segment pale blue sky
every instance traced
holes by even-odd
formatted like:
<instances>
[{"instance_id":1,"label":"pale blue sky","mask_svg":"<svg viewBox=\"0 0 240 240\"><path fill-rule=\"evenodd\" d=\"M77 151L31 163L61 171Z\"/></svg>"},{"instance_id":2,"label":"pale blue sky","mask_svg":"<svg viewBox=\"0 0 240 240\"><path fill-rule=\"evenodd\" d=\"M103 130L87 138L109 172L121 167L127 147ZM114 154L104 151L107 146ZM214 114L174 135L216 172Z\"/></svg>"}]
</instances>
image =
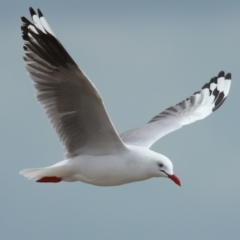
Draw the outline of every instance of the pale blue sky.
<instances>
[{"instance_id":1,"label":"pale blue sky","mask_svg":"<svg viewBox=\"0 0 240 240\"><path fill-rule=\"evenodd\" d=\"M239 111L240 73L240 1L199 0L173 1L74 1L24 0L18 1L0 1L0 58L1 68L0 101L0 160L0 191L0 225L1 239L8 240L76 239L133 240L158 239L173 240L177 239L212 240L240 239L239 223L240 219L240 168L239 149L240 115ZM33 86L24 68L20 16L30 17L28 7L40 8L57 36L74 59L100 91L110 116L119 133L144 123L162 110L181 101L197 90L221 70L232 73L233 82L228 99L219 110L206 119L188 126L165 137L153 146L154 150L168 156L173 162L175 172L182 181L181 189L171 181L161 178L115 187L97 187L81 183L39 184L21 177L17 172L25 168L47 166L63 159L63 150L42 109L35 99Z\"/></svg>"}]
</instances>

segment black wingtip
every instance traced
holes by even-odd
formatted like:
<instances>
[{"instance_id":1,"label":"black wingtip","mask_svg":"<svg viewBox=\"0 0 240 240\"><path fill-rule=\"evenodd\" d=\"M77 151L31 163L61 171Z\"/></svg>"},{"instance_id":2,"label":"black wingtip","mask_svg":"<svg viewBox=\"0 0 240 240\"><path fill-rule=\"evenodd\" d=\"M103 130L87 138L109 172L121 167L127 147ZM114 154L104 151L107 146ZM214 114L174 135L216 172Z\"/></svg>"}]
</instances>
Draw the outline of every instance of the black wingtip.
<instances>
[{"instance_id":1,"label":"black wingtip","mask_svg":"<svg viewBox=\"0 0 240 240\"><path fill-rule=\"evenodd\" d=\"M22 15L21 19L23 23L27 24L31 24L29 20L23 16Z\"/></svg>"},{"instance_id":2,"label":"black wingtip","mask_svg":"<svg viewBox=\"0 0 240 240\"><path fill-rule=\"evenodd\" d=\"M227 73L227 75L225 77L226 79L231 80L232 76L231 77L231 73Z\"/></svg>"},{"instance_id":3,"label":"black wingtip","mask_svg":"<svg viewBox=\"0 0 240 240\"><path fill-rule=\"evenodd\" d=\"M24 26L21 26L21 30L24 32L26 30L27 26L26 25L22 25Z\"/></svg>"},{"instance_id":4,"label":"black wingtip","mask_svg":"<svg viewBox=\"0 0 240 240\"><path fill-rule=\"evenodd\" d=\"M23 34L22 37L24 41L29 41L29 38L27 34Z\"/></svg>"},{"instance_id":5,"label":"black wingtip","mask_svg":"<svg viewBox=\"0 0 240 240\"><path fill-rule=\"evenodd\" d=\"M43 15L40 9L37 9L39 18L43 17Z\"/></svg>"},{"instance_id":6,"label":"black wingtip","mask_svg":"<svg viewBox=\"0 0 240 240\"><path fill-rule=\"evenodd\" d=\"M213 77L210 81L210 83L217 83L217 80L219 76L217 77Z\"/></svg>"},{"instance_id":7,"label":"black wingtip","mask_svg":"<svg viewBox=\"0 0 240 240\"><path fill-rule=\"evenodd\" d=\"M202 89L209 88L210 88L210 83L211 82L207 83L202 87Z\"/></svg>"},{"instance_id":8,"label":"black wingtip","mask_svg":"<svg viewBox=\"0 0 240 240\"><path fill-rule=\"evenodd\" d=\"M227 97L224 97L226 98L222 98L224 99L216 106L212 109L212 112L216 111L219 107L220 108L221 105L223 104Z\"/></svg>"},{"instance_id":9,"label":"black wingtip","mask_svg":"<svg viewBox=\"0 0 240 240\"><path fill-rule=\"evenodd\" d=\"M222 77L226 76L225 75L224 71L220 71L218 75L218 78Z\"/></svg>"},{"instance_id":10,"label":"black wingtip","mask_svg":"<svg viewBox=\"0 0 240 240\"><path fill-rule=\"evenodd\" d=\"M31 6L29 9L31 16L32 18L34 14L35 16L36 14L36 13Z\"/></svg>"}]
</instances>

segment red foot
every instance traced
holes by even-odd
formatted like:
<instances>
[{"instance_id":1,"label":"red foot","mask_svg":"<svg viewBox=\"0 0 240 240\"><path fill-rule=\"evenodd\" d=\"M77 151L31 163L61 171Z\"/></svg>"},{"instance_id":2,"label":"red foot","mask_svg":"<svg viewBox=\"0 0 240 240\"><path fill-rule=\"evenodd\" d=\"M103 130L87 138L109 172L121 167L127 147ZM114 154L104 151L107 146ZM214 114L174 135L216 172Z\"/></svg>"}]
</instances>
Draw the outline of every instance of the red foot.
<instances>
[{"instance_id":1,"label":"red foot","mask_svg":"<svg viewBox=\"0 0 240 240\"><path fill-rule=\"evenodd\" d=\"M62 181L62 179L54 176L50 176L52 177L42 177L42 178L37 180L37 182L48 182L57 183L61 181Z\"/></svg>"}]
</instances>

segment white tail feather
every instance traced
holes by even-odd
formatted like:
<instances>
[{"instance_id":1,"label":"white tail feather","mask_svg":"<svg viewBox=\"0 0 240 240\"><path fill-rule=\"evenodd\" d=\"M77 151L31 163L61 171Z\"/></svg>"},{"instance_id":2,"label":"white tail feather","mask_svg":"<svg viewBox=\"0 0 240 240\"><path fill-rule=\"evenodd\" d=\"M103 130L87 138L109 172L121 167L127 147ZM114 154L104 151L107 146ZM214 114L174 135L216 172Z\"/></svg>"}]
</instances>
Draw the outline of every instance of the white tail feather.
<instances>
[{"instance_id":1,"label":"white tail feather","mask_svg":"<svg viewBox=\"0 0 240 240\"><path fill-rule=\"evenodd\" d=\"M44 169L45 171L45 168L34 168L32 169L25 169L19 172L22 175L28 179L33 180L37 180L42 177L43 177L45 173Z\"/></svg>"},{"instance_id":2,"label":"white tail feather","mask_svg":"<svg viewBox=\"0 0 240 240\"><path fill-rule=\"evenodd\" d=\"M48 176L62 177L61 175L62 171L62 167L48 167L44 168L39 168L25 169L19 172L22 175L28 179L33 180L37 180L42 178Z\"/></svg>"}]
</instances>

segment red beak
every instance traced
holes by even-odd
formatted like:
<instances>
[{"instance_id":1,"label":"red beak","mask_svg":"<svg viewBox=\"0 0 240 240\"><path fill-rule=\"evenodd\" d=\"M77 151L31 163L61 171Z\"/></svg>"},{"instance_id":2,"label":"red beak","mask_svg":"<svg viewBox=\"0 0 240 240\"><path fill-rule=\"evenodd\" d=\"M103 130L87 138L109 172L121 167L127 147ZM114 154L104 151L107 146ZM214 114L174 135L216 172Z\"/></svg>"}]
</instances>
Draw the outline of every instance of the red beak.
<instances>
[{"instance_id":1,"label":"red beak","mask_svg":"<svg viewBox=\"0 0 240 240\"><path fill-rule=\"evenodd\" d=\"M181 183L177 176L174 174L172 175L168 175L168 179L169 178L173 181L178 185L181 186Z\"/></svg>"}]
</instances>

